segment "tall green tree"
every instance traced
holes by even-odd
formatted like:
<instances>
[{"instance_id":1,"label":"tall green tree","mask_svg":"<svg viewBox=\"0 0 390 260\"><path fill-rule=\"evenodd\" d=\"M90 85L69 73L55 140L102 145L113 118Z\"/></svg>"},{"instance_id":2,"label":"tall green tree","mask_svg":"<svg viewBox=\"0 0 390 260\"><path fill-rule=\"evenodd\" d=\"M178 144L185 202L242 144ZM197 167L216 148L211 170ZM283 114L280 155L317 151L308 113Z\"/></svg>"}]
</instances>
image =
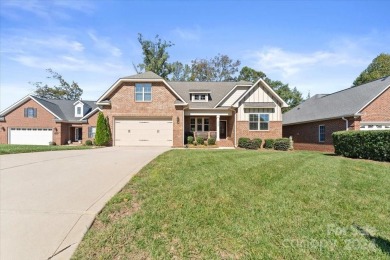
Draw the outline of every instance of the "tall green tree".
<instances>
[{"instance_id":1,"label":"tall green tree","mask_svg":"<svg viewBox=\"0 0 390 260\"><path fill-rule=\"evenodd\" d=\"M240 71L239 75L237 79L240 80L252 82L254 83L255 82L259 79L264 79L266 78L266 74L261 71L257 71L249 67L245 66L240 70Z\"/></svg>"},{"instance_id":2,"label":"tall green tree","mask_svg":"<svg viewBox=\"0 0 390 260\"><path fill-rule=\"evenodd\" d=\"M103 116L105 115L101 112L99 112L97 122L95 137L94 141L95 145L100 146L105 146L109 144L111 136L110 130L108 122L108 119Z\"/></svg>"},{"instance_id":3,"label":"tall green tree","mask_svg":"<svg viewBox=\"0 0 390 260\"><path fill-rule=\"evenodd\" d=\"M58 73L49 68L49 69L45 70L51 75L46 78L54 79L59 81L59 85L50 86L41 82L28 82L37 88L34 92L35 95L42 98L55 99L72 100L76 100L80 99L81 95L82 95L83 91L76 82L69 83Z\"/></svg>"},{"instance_id":4,"label":"tall green tree","mask_svg":"<svg viewBox=\"0 0 390 260\"><path fill-rule=\"evenodd\" d=\"M245 66L241 70L238 77L238 80L242 80L249 81L254 83L261 78L290 106L287 108L283 108L283 112L285 112L300 104L303 100L302 93L295 87L290 89L289 85L277 80L275 81L267 77L265 73L261 71L257 71L249 67Z\"/></svg>"},{"instance_id":5,"label":"tall green tree","mask_svg":"<svg viewBox=\"0 0 390 260\"><path fill-rule=\"evenodd\" d=\"M361 74L357 77L353 83L353 86L356 86L364 84L381 78L386 76L390 76L390 54L382 53L381 54L377 56Z\"/></svg>"},{"instance_id":6,"label":"tall green tree","mask_svg":"<svg viewBox=\"0 0 390 260\"><path fill-rule=\"evenodd\" d=\"M219 54L209 60L205 59L196 59L191 61L191 75L190 80L195 81L232 81L236 80L235 74L236 74L241 63L239 60L234 61L227 55Z\"/></svg>"},{"instance_id":7,"label":"tall green tree","mask_svg":"<svg viewBox=\"0 0 390 260\"><path fill-rule=\"evenodd\" d=\"M191 77L191 68L188 64L184 64L184 66L181 62L177 61L171 64L172 68L172 71L170 79L172 81L189 81Z\"/></svg>"},{"instance_id":8,"label":"tall green tree","mask_svg":"<svg viewBox=\"0 0 390 260\"><path fill-rule=\"evenodd\" d=\"M157 34L155 37L155 41L148 40L143 38L142 34L138 33L138 40L141 45L142 50L143 54L143 63L138 64L136 67L138 73L145 71L151 71L167 80L169 74L173 71L172 65L168 62L169 56L167 49L175 45L169 41L163 41Z\"/></svg>"}]
</instances>

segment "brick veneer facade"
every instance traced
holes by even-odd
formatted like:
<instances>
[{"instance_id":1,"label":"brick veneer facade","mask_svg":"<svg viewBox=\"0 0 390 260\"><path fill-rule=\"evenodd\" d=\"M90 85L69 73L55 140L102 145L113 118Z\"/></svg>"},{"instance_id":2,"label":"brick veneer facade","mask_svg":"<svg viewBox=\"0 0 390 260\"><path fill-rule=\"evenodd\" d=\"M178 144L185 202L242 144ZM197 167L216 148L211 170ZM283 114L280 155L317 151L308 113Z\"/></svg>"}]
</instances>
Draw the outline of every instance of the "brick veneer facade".
<instances>
[{"instance_id":1,"label":"brick veneer facade","mask_svg":"<svg viewBox=\"0 0 390 260\"><path fill-rule=\"evenodd\" d=\"M163 82L152 82L152 102L135 102L135 85L137 82L124 82L108 97L110 101L110 106L103 106L102 110L105 116L108 116L113 138L115 140L115 127L114 123L115 119L124 118L170 118L173 122L173 147L180 147L184 145L183 126L183 107L174 105L176 98L175 94L168 89Z\"/></svg>"},{"instance_id":2,"label":"brick veneer facade","mask_svg":"<svg viewBox=\"0 0 390 260\"><path fill-rule=\"evenodd\" d=\"M379 122L384 121L390 121L390 90L389 88L377 98L361 111L361 120L362 122L369 121Z\"/></svg>"},{"instance_id":3,"label":"brick veneer facade","mask_svg":"<svg viewBox=\"0 0 390 260\"><path fill-rule=\"evenodd\" d=\"M247 137L252 139L255 138L260 138L264 141L266 139L270 139L281 138L282 136L282 122L280 121L270 121L269 124L269 130L267 131L250 131L249 128L249 122L247 121L237 121L237 142L240 137Z\"/></svg>"}]
</instances>

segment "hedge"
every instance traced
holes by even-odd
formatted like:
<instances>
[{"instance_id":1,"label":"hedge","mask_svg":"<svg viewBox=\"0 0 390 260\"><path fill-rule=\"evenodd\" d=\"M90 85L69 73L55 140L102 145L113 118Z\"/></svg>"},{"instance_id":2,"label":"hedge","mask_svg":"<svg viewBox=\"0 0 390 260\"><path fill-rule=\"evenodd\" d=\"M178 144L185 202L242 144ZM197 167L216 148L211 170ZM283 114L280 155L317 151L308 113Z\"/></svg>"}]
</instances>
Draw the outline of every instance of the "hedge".
<instances>
[{"instance_id":1,"label":"hedge","mask_svg":"<svg viewBox=\"0 0 390 260\"><path fill-rule=\"evenodd\" d=\"M238 141L238 146L242 148L249 149L258 150L256 149L260 148L262 141L260 138L256 138L252 140L249 140L251 139L244 137L240 137Z\"/></svg>"},{"instance_id":2,"label":"hedge","mask_svg":"<svg viewBox=\"0 0 390 260\"><path fill-rule=\"evenodd\" d=\"M208 138L207 142L209 146L210 145L215 145L216 141L216 139L214 138Z\"/></svg>"},{"instance_id":3,"label":"hedge","mask_svg":"<svg viewBox=\"0 0 390 260\"><path fill-rule=\"evenodd\" d=\"M274 147L274 145L275 139L265 139L264 148L269 149L273 149Z\"/></svg>"},{"instance_id":4,"label":"hedge","mask_svg":"<svg viewBox=\"0 0 390 260\"><path fill-rule=\"evenodd\" d=\"M332 136L336 155L342 155L346 157L355 158L369 159L379 161L386 161L390 162L390 130L379 130L375 131L341 131L333 133Z\"/></svg>"},{"instance_id":5,"label":"hedge","mask_svg":"<svg viewBox=\"0 0 390 260\"><path fill-rule=\"evenodd\" d=\"M275 150L288 151L290 148L290 142L289 138L282 138L278 139L275 139L273 146Z\"/></svg>"}]
</instances>

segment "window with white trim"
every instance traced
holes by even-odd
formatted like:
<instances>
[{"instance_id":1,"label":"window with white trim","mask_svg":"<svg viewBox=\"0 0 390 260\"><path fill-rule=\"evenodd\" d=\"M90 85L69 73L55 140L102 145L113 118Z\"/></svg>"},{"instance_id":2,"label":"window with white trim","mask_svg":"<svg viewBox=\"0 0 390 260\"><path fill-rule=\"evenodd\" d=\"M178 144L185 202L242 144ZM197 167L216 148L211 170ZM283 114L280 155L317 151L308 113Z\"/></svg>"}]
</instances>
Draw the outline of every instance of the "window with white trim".
<instances>
[{"instance_id":1,"label":"window with white trim","mask_svg":"<svg viewBox=\"0 0 390 260\"><path fill-rule=\"evenodd\" d=\"M192 99L191 97L192 102L208 102L208 94L192 94Z\"/></svg>"},{"instance_id":2,"label":"window with white trim","mask_svg":"<svg viewBox=\"0 0 390 260\"><path fill-rule=\"evenodd\" d=\"M150 83L136 83L135 86L135 101L138 102L148 102L152 100L152 84Z\"/></svg>"},{"instance_id":3,"label":"window with white trim","mask_svg":"<svg viewBox=\"0 0 390 260\"><path fill-rule=\"evenodd\" d=\"M198 132L209 131L210 127L209 118L199 117L195 117L197 118L190 118L190 128L191 132L193 132L197 131Z\"/></svg>"},{"instance_id":4,"label":"window with white trim","mask_svg":"<svg viewBox=\"0 0 390 260\"><path fill-rule=\"evenodd\" d=\"M319 125L319 142L325 142L325 125Z\"/></svg>"},{"instance_id":5,"label":"window with white trim","mask_svg":"<svg viewBox=\"0 0 390 260\"><path fill-rule=\"evenodd\" d=\"M269 114L259 113L253 113L249 114L249 130L258 131L268 131L269 129Z\"/></svg>"},{"instance_id":6,"label":"window with white trim","mask_svg":"<svg viewBox=\"0 0 390 260\"><path fill-rule=\"evenodd\" d=\"M24 117L32 118L36 118L37 116L37 110L36 108L28 107L29 108L24 108Z\"/></svg>"}]
</instances>

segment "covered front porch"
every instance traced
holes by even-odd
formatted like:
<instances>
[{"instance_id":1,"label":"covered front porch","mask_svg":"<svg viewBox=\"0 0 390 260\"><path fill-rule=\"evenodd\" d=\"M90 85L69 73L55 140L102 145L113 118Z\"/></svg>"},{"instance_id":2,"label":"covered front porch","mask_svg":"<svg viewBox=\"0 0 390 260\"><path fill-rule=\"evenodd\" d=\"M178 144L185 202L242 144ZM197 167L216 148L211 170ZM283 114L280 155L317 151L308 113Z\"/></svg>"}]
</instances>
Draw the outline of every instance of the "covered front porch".
<instances>
[{"instance_id":1,"label":"covered front porch","mask_svg":"<svg viewBox=\"0 0 390 260\"><path fill-rule=\"evenodd\" d=\"M185 112L185 139L187 139L187 136L194 136L195 140L199 136L205 139L214 138L220 146L234 146L235 134L234 136L235 116L235 112L231 110L222 111L214 112L204 111L190 110ZM188 140L184 140L186 144Z\"/></svg>"}]
</instances>

